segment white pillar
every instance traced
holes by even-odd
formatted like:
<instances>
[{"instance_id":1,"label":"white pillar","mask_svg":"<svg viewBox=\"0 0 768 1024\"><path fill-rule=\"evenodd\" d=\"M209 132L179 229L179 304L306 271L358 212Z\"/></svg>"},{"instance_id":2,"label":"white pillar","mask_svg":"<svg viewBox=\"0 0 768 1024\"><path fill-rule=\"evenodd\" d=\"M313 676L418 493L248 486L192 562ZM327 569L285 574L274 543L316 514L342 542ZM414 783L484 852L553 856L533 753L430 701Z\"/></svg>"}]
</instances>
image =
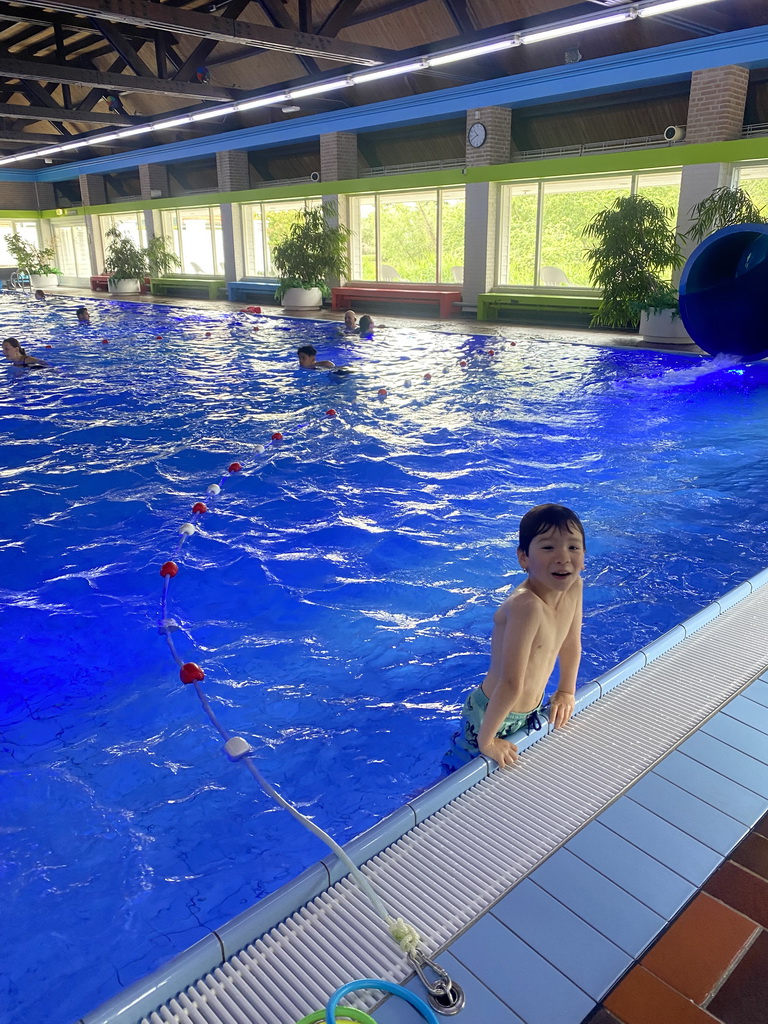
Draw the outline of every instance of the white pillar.
<instances>
[{"instance_id":1,"label":"white pillar","mask_svg":"<svg viewBox=\"0 0 768 1024\"><path fill-rule=\"evenodd\" d=\"M498 187L494 182L467 183L465 191L465 227L463 301L466 305L476 303L479 294L487 292L495 284L496 244L496 214Z\"/></svg>"}]
</instances>

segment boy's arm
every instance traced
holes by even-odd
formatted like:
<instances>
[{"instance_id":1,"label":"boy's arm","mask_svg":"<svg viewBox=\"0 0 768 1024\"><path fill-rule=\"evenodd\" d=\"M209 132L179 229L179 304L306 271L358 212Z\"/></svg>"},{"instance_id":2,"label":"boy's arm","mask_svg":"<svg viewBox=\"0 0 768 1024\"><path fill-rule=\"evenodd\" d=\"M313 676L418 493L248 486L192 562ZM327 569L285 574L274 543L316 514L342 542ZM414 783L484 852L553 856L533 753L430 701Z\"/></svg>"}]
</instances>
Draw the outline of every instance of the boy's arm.
<instances>
[{"instance_id":1,"label":"boy's arm","mask_svg":"<svg viewBox=\"0 0 768 1024\"><path fill-rule=\"evenodd\" d=\"M550 700L550 721L555 728L560 728L568 722L574 712L576 682L581 655L582 607L583 599L583 585L579 579L579 589L571 623L558 655L559 663L559 682L557 690Z\"/></svg>"},{"instance_id":2,"label":"boy's arm","mask_svg":"<svg viewBox=\"0 0 768 1024\"><path fill-rule=\"evenodd\" d=\"M482 753L493 758L502 766L513 763L517 759L516 748L512 743L496 736L504 720L514 705L523 689L533 642L539 623L539 613L534 601L527 598L511 602L506 608L502 644L501 673L498 683L489 701L478 736L478 746Z\"/></svg>"}]
</instances>

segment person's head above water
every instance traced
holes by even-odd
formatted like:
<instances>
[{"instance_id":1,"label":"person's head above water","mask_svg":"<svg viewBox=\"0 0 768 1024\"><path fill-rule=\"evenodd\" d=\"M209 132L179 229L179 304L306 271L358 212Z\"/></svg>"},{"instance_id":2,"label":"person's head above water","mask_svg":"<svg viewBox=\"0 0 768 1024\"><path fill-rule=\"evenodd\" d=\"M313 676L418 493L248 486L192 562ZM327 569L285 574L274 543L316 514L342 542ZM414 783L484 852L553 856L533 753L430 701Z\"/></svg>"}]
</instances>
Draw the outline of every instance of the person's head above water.
<instances>
[{"instance_id":1,"label":"person's head above water","mask_svg":"<svg viewBox=\"0 0 768 1024\"><path fill-rule=\"evenodd\" d=\"M527 555L535 538L554 529L559 532L572 534L580 537L582 546L586 548L584 527L575 512L564 506L557 504L542 504L530 509L521 520L519 528L519 543L518 550Z\"/></svg>"},{"instance_id":2,"label":"person's head above water","mask_svg":"<svg viewBox=\"0 0 768 1024\"><path fill-rule=\"evenodd\" d=\"M369 334L375 325L371 316L364 313L359 319L358 324L360 334L363 335Z\"/></svg>"},{"instance_id":3,"label":"person's head above water","mask_svg":"<svg viewBox=\"0 0 768 1024\"><path fill-rule=\"evenodd\" d=\"M78 321L83 322L90 322L90 316L89 311L86 307L82 306L77 308L76 313Z\"/></svg>"},{"instance_id":4,"label":"person's head above water","mask_svg":"<svg viewBox=\"0 0 768 1024\"><path fill-rule=\"evenodd\" d=\"M354 329L356 325L357 321L357 317L354 311L350 309L345 312L344 317L344 324L346 328L350 329Z\"/></svg>"},{"instance_id":5,"label":"person's head above water","mask_svg":"<svg viewBox=\"0 0 768 1024\"><path fill-rule=\"evenodd\" d=\"M20 360L24 357L25 353L18 340L14 337L8 337L3 340L2 345L2 349L4 357L11 360L16 361Z\"/></svg>"},{"instance_id":6,"label":"person's head above water","mask_svg":"<svg viewBox=\"0 0 768 1024\"><path fill-rule=\"evenodd\" d=\"M301 347L297 351L297 353L300 365L304 368L312 368L315 366L317 351L312 345L306 345Z\"/></svg>"},{"instance_id":7,"label":"person's head above water","mask_svg":"<svg viewBox=\"0 0 768 1024\"><path fill-rule=\"evenodd\" d=\"M41 289L37 289L34 296L35 300L40 300L45 301L46 297L45 292Z\"/></svg>"}]
</instances>

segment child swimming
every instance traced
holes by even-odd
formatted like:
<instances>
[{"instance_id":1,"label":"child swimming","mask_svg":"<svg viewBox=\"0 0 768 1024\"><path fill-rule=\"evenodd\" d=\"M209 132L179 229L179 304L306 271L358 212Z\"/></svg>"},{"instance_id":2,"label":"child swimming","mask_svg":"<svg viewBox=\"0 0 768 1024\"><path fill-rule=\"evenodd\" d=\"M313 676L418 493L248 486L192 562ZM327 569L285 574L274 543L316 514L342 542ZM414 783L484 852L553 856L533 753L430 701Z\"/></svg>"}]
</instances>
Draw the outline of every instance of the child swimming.
<instances>
[{"instance_id":1,"label":"child swimming","mask_svg":"<svg viewBox=\"0 0 768 1024\"><path fill-rule=\"evenodd\" d=\"M32 368L48 368L48 364L34 356L28 355L15 337L8 337L2 341L2 351L5 358L17 366L22 366Z\"/></svg>"},{"instance_id":2,"label":"child swimming","mask_svg":"<svg viewBox=\"0 0 768 1024\"><path fill-rule=\"evenodd\" d=\"M481 685L471 692L464 703L461 730L453 736L453 748L446 756L450 768L483 752L504 767L517 761L517 747L507 739L540 711L545 688L557 659L560 670L558 689L550 699L549 718L555 729L564 726L574 713L576 680L581 655L582 579L586 546L583 526L575 513L564 506L548 503L531 509L520 522L517 558L527 577L494 613L490 667Z\"/></svg>"}]
</instances>

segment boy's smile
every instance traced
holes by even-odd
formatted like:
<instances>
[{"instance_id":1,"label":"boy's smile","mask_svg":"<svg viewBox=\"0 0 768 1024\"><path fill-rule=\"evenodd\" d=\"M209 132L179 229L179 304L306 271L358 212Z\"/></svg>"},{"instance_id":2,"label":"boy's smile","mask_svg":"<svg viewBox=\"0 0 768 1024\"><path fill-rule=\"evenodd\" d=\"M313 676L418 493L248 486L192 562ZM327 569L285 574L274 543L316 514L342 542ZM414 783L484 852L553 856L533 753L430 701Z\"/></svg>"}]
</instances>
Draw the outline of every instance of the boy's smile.
<instances>
[{"instance_id":1,"label":"boy's smile","mask_svg":"<svg viewBox=\"0 0 768 1024\"><path fill-rule=\"evenodd\" d=\"M579 532L563 531L554 527L534 537L530 544L528 554L518 549L518 557L521 567L527 571L531 582L559 592L567 590L578 577L584 566L584 545Z\"/></svg>"}]
</instances>

